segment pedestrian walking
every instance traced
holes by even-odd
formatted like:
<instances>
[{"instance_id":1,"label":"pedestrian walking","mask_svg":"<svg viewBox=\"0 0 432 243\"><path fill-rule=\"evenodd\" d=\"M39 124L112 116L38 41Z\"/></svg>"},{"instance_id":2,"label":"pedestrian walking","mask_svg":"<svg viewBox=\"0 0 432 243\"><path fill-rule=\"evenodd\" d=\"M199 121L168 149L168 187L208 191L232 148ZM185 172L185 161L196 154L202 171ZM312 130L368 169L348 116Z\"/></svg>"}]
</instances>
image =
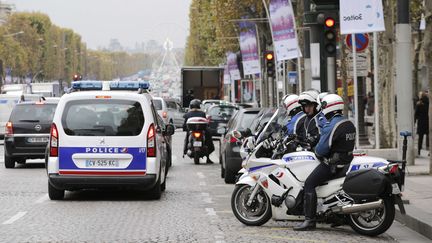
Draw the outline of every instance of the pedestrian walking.
<instances>
[{"instance_id":1,"label":"pedestrian walking","mask_svg":"<svg viewBox=\"0 0 432 243\"><path fill-rule=\"evenodd\" d=\"M419 100L416 104L415 111L415 122L417 122L417 126L418 142L418 155L420 155L420 152L422 148L423 140L423 139L426 134L426 148L429 149L429 119L428 115L429 105L429 98L427 93L425 92L421 92L419 96Z\"/></svg>"}]
</instances>

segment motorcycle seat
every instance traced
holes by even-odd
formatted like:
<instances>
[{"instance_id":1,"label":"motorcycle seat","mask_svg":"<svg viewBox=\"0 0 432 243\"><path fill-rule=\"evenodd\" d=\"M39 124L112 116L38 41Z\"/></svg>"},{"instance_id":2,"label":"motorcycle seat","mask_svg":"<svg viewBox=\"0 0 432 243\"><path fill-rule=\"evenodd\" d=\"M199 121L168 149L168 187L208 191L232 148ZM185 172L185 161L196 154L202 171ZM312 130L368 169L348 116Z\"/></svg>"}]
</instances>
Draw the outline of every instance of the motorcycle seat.
<instances>
[{"instance_id":1,"label":"motorcycle seat","mask_svg":"<svg viewBox=\"0 0 432 243\"><path fill-rule=\"evenodd\" d=\"M335 176L334 175L333 179L337 179L340 178L345 177L348 170L350 166L350 164L345 165L343 166L345 167L337 169Z\"/></svg>"}]
</instances>

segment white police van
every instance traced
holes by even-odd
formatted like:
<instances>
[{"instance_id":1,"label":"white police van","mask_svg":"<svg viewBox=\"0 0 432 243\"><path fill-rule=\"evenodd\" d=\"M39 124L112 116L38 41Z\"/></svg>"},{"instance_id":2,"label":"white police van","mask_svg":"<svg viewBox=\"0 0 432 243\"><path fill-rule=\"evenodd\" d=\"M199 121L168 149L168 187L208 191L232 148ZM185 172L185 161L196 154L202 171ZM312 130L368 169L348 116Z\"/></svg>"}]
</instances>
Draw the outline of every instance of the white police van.
<instances>
[{"instance_id":1,"label":"white police van","mask_svg":"<svg viewBox=\"0 0 432 243\"><path fill-rule=\"evenodd\" d=\"M145 82L125 81L112 82L106 81L80 81L72 83L71 91L61 97L56 110L50 132L49 150L46 158L48 178L48 187L49 197L53 200L59 200L64 198L65 190L75 190L91 188L118 187L146 190L150 197L156 199L160 198L161 192L165 190L167 165L169 159L168 146L165 137L174 134L174 127L170 125L160 124L152 102L152 98L147 92L149 84Z\"/></svg>"}]
</instances>

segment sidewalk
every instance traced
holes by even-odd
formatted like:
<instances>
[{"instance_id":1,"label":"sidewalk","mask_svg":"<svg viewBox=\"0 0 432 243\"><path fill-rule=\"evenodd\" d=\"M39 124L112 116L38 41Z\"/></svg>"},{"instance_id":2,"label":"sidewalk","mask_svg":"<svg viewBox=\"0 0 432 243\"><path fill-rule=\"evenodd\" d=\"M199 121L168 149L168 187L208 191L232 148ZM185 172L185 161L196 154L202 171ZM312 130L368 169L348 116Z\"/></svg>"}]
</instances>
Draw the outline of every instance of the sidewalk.
<instances>
[{"instance_id":1,"label":"sidewalk","mask_svg":"<svg viewBox=\"0 0 432 243\"><path fill-rule=\"evenodd\" d=\"M405 203L406 215L400 215L399 210L397 206L396 220L415 231L432 240L432 176L428 175L429 171L429 160L428 151L422 151L420 156L415 159L415 165L411 166L407 166L407 172L405 186L405 190L403 193L403 199Z\"/></svg>"}]
</instances>

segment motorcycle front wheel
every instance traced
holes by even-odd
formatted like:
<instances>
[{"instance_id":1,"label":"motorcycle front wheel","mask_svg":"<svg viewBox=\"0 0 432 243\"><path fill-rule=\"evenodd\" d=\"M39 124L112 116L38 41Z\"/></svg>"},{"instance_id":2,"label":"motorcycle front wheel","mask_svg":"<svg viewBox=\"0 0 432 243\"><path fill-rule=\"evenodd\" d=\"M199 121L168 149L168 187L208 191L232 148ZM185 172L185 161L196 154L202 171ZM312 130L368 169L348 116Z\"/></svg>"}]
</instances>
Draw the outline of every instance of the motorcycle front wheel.
<instances>
[{"instance_id":1,"label":"motorcycle front wheel","mask_svg":"<svg viewBox=\"0 0 432 243\"><path fill-rule=\"evenodd\" d=\"M264 191L260 189L253 200L250 206L247 205L247 203L253 190L252 186L245 184L241 185L236 185L231 198L231 204L232 210L237 219L244 224L250 226L260 226L264 224L269 221L272 215L271 205L270 200Z\"/></svg>"},{"instance_id":2,"label":"motorcycle front wheel","mask_svg":"<svg viewBox=\"0 0 432 243\"><path fill-rule=\"evenodd\" d=\"M394 201L390 198L385 198L383 207L377 209L365 211L358 213L353 213L348 216L348 220L350 225L353 230L360 234L370 236L376 236L381 234L385 232L389 229L393 222L395 217L395 210Z\"/></svg>"}]
</instances>

